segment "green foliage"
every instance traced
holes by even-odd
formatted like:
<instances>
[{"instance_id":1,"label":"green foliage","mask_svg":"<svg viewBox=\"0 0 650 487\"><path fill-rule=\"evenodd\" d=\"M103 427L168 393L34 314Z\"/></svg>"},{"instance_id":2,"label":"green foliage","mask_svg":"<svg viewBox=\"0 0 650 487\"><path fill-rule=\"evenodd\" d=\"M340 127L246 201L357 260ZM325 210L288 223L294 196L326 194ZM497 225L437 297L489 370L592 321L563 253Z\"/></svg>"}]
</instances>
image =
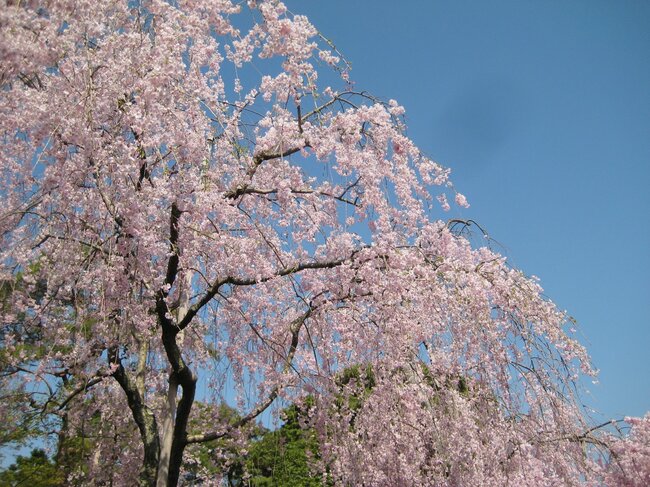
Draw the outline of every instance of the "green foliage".
<instances>
[{"instance_id":1,"label":"green foliage","mask_svg":"<svg viewBox=\"0 0 650 487\"><path fill-rule=\"evenodd\" d=\"M239 474L229 477L230 485L237 486L264 487L314 487L330 484L320 475L314 474L310 466L311 462L319 459L319 446L316 432L304 425L304 420L314 401L308 397L301 405L292 404L283 411L284 424L277 430L266 432L251 443L248 454L241 459L241 464L230 471ZM339 376L336 383L341 392L335 401L338 408L345 407L354 412L360 409L365 399L371 392L376 382L374 373L370 365L357 365L345 369Z\"/></svg>"},{"instance_id":2,"label":"green foliage","mask_svg":"<svg viewBox=\"0 0 650 487\"><path fill-rule=\"evenodd\" d=\"M345 409L351 413L350 422L350 429L354 428L355 419L365 400L371 393L376 384L376 379L372 366L368 364L364 366L360 365L354 365L343 370L337 378L336 383L340 391L336 398L335 405L339 411Z\"/></svg>"},{"instance_id":3,"label":"green foliage","mask_svg":"<svg viewBox=\"0 0 650 487\"><path fill-rule=\"evenodd\" d=\"M34 395L26 389L21 373L21 369L28 369L48 352L40 342L43 333L39 328L27 325L25 312L12 313L14 294L18 289L22 290L28 287L25 277L32 278L39 266L35 263L25 272L16 272L12 279L0 280L0 313L5 319L12 315L14 320L8 321L0 328L0 400L3 406L3 420L0 424L0 448L11 443L14 447L42 434L42 423L33 405ZM31 294L36 301L40 300L45 293L45 284L35 280L31 286ZM7 339L9 335L18 336L21 340L7 348Z\"/></svg>"},{"instance_id":4,"label":"green foliage","mask_svg":"<svg viewBox=\"0 0 650 487\"><path fill-rule=\"evenodd\" d=\"M370 390L376 385L375 376L371 365L368 364L362 367L361 365L354 365L343 370L337 379L337 386L342 387L348 385L353 381L356 383L363 383L364 389Z\"/></svg>"},{"instance_id":5,"label":"green foliage","mask_svg":"<svg viewBox=\"0 0 650 487\"><path fill-rule=\"evenodd\" d=\"M243 458L239 446L227 437L207 442L190 445L187 449L188 454L195 459L195 463L188 462L184 463L184 471L199 477L202 470L209 475L222 474L228 479L231 485L240 485L243 477ZM225 404L221 404L217 412L218 420L213 419L213 409L201 401L197 401L194 405L194 413L190 423L190 431L197 432L204 431L207 425L211 424L215 421L232 425L241 419L236 410ZM242 430L250 441L262 436L267 430L256 424L252 423ZM220 452L219 457L215 458L215 451Z\"/></svg>"},{"instance_id":6,"label":"green foliage","mask_svg":"<svg viewBox=\"0 0 650 487\"><path fill-rule=\"evenodd\" d=\"M59 437L58 453L56 460L56 465L60 473L66 477L72 473L87 473L88 469L88 464L91 455L95 447L95 442L89 438L80 435L69 437ZM111 466L107 466L109 469Z\"/></svg>"},{"instance_id":7,"label":"green foliage","mask_svg":"<svg viewBox=\"0 0 650 487\"><path fill-rule=\"evenodd\" d=\"M42 435L43 426L39 420L39 416L27 408L30 397L28 393L16 393L9 397L0 395L0 400L13 403L13 407L7 408L3 411L3 420L0 426L0 448L10 445L16 446L23 445L29 440Z\"/></svg>"},{"instance_id":8,"label":"green foliage","mask_svg":"<svg viewBox=\"0 0 650 487\"><path fill-rule=\"evenodd\" d=\"M58 468L53 461L49 459L43 450L39 449L34 449L29 457L18 456L15 463L0 473L0 487L15 487L19 486L38 487L61 487L65 485L63 474Z\"/></svg>"},{"instance_id":9,"label":"green foliage","mask_svg":"<svg viewBox=\"0 0 650 487\"><path fill-rule=\"evenodd\" d=\"M310 458L318 458L318 442L314 431L306 428L300 423L306 411L296 405L292 405L283 411L284 425L273 432L257 424L251 424L245 432L249 442L244 453L241 446L226 438L190 446L187 451L197 462L184 464L185 471L199 478L204 474L223 474L229 486L248 487L267 487L276 486L299 487L314 487L322 485L321 477L312 475L309 466ZM191 421L191 429L200 431L205 424L213 421L211 410L205 404L198 402L197 413ZM235 410L222 403L217 414L221 422L236 423L240 418ZM309 399L305 404L304 409L310 407ZM219 451L219 456L215 459L215 451Z\"/></svg>"},{"instance_id":10,"label":"green foliage","mask_svg":"<svg viewBox=\"0 0 650 487\"><path fill-rule=\"evenodd\" d=\"M244 461L246 473L250 476L244 484L257 487L283 486L292 487L314 487L322 485L322 478L311 473L309 466L310 459L318 458L318 442L315 432L302 426L301 419L306 411L295 405L291 405L284 412L285 424L277 430L268 432L252 444L248 454Z\"/></svg>"}]
</instances>

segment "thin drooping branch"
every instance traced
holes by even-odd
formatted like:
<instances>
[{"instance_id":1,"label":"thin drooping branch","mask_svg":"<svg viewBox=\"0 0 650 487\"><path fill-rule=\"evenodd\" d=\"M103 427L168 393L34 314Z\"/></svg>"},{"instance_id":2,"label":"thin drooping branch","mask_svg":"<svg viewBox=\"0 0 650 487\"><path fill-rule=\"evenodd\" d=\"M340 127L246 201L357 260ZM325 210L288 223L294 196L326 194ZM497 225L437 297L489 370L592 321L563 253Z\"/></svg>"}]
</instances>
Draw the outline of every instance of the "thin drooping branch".
<instances>
[{"instance_id":1,"label":"thin drooping branch","mask_svg":"<svg viewBox=\"0 0 650 487\"><path fill-rule=\"evenodd\" d=\"M274 401L282 388L276 385L271 391L265 400L247 414L242 417L224 430L188 436L186 439L186 444L195 443L200 443L225 437L248 423L256 418L266 410ZM285 359L284 368L285 373L289 369L293 367L292 362L298 347L300 331L308 318L312 315L314 308L310 307L307 311L293 321L290 328L291 336L291 340L288 352Z\"/></svg>"},{"instance_id":2,"label":"thin drooping branch","mask_svg":"<svg viewBox=\"0 0 650 487\"><path fill-rule=\"evenodd\" d=\"M106 376L97 376L92 378L85 382L81 385L76 388L58 405L57 410L61 411L66 407L68 403L78 395L85 392L93 386L101 382Z\"/></svg>"},{"instance_id":3,"label":"thin drooping branch","mask_svg":"<svg viewBox=\"0 0 650 487\"><path fill-rule=\"evenodd\" d=\"M308 119L313 116L321 113L326 109L337 102L346 103L350 103L345 97L346 95L351 96L358 96L365 97L374 101L375 101L374 97L369 97L367 93L363 92L345 91L340 93L321 105L317 107L301 117L301 124Z\"/></svg>"}]
</instances>

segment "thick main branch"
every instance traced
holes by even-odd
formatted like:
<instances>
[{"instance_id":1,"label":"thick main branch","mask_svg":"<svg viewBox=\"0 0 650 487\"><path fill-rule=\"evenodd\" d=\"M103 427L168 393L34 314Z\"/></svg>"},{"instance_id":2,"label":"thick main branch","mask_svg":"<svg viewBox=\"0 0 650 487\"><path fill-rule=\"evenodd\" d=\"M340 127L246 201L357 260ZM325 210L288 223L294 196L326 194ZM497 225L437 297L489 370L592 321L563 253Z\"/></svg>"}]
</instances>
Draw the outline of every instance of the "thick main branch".
<instances>
[{"instance_id":1,"label":"thick main branch","mask_svg":"<svg viewBox=\"0 0 650 487\"><path fill-rule=\"evenodd\" d=\"M247 176L249 180L252 180L258 168L264 161L269 160L287 157L309 146L306 142L304 145L285 150L285 151L275 153L273 152L263 152L258 154L253 157L253 163L247 172ZM240 196L246 193L250 183L239 184L236 188L225 193L224 197L227 199L236 199Z\"/></svg>"},{"instance_id":2,"label":"thick main branch","mask_svg":"<svg viewBox=\"0 0 650 487\"><path fill-rule=\"evenodd\" d=\"M216 281L208 288L198 301L197 301L190 307L185 315L179 322L177 326L181 330L187 327L199 311L211 300L216 296L222 286L227 285L247 286L264 283L276 278L295 274L308 269L329 269L337 267L351 260L360 249L352 252L348 258L325 261L314 261L299 263L295 265L279 269L271 275L259 278L242 278L230 276Z\"/></svg>"}]
</instances>

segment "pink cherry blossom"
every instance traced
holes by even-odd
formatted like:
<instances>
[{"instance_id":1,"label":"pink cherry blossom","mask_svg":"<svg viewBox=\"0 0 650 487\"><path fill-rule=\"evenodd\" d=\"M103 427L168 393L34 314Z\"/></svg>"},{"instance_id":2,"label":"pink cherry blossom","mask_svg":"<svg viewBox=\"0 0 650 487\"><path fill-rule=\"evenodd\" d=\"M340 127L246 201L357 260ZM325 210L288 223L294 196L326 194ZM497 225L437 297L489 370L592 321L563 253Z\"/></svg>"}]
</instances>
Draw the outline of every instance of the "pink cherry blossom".
<instances>
[{"instance_id":1,"label":"pink cherry blossom","mask_svg":"<svg viewBox=\"0 0 650 487\"><path fill-rule=\"evenodd\" d=\"M456 193L455 198L455 203L464 208L468 208L470 206L466 198L463 194L459 193Z\"/></svg>"},{"instance_id":2,"label":"pink cherry blossom","mask_svg":"<svg viewBox=\"0 0 650 487\"><path fill-rule=\"evenodd\" d=\"M570 318L543 297L541 286L489 248L472 246L457 225L441 220L450 206L440 186L453 190L448 169L422 154L406 133L402 106L353 90L346 62L323 41L306 17L292 14L278 1L183 0L35 1L4 1L0 10L0 275L3 295L1 331L3 365L2 390L31 400L0 405L4 419L22 407L65 435L81 435L92 421L97 454L82 468L67 473L69 482L99 485L177 485L193 445L219 439L213 456L224 459L229 447L245 450L246 430L265 413L312 396L311 424L321 438L321 467L336 485L593 485L607 476L617 482L635 471L647 482L646 419L633 421L629 440L610 440L593 430L575 393L582 374L593 374L586 350L564 329ZM597 459L596 450L609 442L625 473L606 470ZM373 371L373 388L366 388L362 377L341 385L341 374L355 365ZM239 420L229 420L219 413L224 401L237 408ZM456 192L455 203L468 208L467 198Z\"/></svg>"}]
</instances>

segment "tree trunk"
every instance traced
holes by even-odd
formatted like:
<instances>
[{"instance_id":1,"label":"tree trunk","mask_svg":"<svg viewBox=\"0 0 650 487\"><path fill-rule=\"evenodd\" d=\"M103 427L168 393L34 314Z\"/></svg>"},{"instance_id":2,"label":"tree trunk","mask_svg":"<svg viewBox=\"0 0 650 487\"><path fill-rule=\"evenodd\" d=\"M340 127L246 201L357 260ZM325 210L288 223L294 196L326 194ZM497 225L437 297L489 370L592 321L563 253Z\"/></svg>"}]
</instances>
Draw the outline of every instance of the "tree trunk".
<instances>
[{"instance_id":1,"label":"tree trunk","mask_svg":"<svg viewBox=\"0 0 650 487\"><path fill-rule=\"evenodd\" d=\"M164 317L160 320L162 327L162 340L169 361L173 371L170 375L168 396L163 429L163 446L161 452L157 482L156 487L176 487L179 479L184 450L186 446L187 427L191 410L195 396L197 376L188 366L182 356L183 332L169 320ZM192 280L192 272L186 271L181 285L179 306L176 318L178 322L185 316L189 308L189 303ZM182 389L182 395L176 406L177 394L179 385Z\"/></svg>"},{"instance_id":2,"label":"tree trunk","mask_svg":"<svg viewBox=\"0 0 650 487\"><path fill-rule=\"evenodd\" d=\"M172 445L169 466L169 474L167 487L176 487L178 483L184 450L186 446L187 428L189 417L195 396L197 376L185 364L179 375L179 382L182 388L182 396L179 402L174 429Z\"/></svg>"},{"instance_id":3,"label":"tree trunk","mask_svg":"<svg viewBox=\"0 0 650 487\"><path fill-rule=\"evenodd\" d=\"M138 485L142 487L154 487L156 483L160 449L157 423L155 416L149 407L144 402L143 392L137 386L140 376L135 384L124 368L119 356L117 347L112 347L108 352L109 363L116 366L113 376L126 394L128 405L139 430L144 450L143 464L140 471Z\"/></svg>"},{"instance_id":4,"label":"tree trunk","mask_svg":"<svg viewBox=\"0 0 650 487\"><path fill-rule=\"evenodd\" d=\"M167 398L167 403L161 419L162 426L161 436L162 440L160 454L156 487L166 487L169 473L169 466L172 447L174 428L174 421L176 413L176 401L178 385L175 374L171 373L169 380L169 386Z\"/></svg>"},{"instance_id":5,"label":"tree trunk","mask_svg":"<svg viewBox=\"0 0 650 487\"><path fill-rule=\"evenodd\" d=\"M139 477L139 485L142 487L155 487L158 465L159 455L160 449L155 417L147 407L144 416L144 421L145 425L144 432L141 428L141 436L144 446L144 454L143 465Z\"/></svg>"}]
</instances>

